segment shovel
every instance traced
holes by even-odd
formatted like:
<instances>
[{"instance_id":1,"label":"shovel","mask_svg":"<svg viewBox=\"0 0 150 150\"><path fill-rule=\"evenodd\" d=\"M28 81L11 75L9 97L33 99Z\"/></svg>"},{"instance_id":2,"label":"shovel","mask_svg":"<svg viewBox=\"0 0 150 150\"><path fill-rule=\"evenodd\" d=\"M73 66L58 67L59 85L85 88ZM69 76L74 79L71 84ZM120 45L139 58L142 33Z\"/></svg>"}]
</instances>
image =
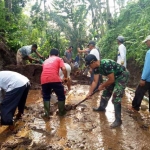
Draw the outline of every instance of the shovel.
<instances>
[{"instance_id":1,"label":"shovel","mask_svg":"<svg viewBox=\"0 0 150 150\"><path fill-rule=\"evenodd\" d=\"M80 105L82 103L88 99L87 97L85 98L81 101L74 105L71 105L69 109L69 106L67 110L72 110L76 109L76 107ZM98 92L100 90L96 89L90 96L91 96Z\"/></svg>"}]
</instances>

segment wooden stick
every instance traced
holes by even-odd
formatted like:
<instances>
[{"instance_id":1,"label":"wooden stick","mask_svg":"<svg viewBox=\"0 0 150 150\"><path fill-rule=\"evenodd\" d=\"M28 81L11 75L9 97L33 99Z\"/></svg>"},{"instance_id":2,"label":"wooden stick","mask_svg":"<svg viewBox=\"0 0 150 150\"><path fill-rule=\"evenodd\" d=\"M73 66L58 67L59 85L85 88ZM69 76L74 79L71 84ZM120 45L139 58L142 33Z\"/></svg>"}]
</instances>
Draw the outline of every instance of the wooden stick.
<instances>
[{"instance_id":1,"label":"wooden stick","mask_svg":"<svg viewBox=\"0 0 150 150\"><path fill-rule=\"evenodd\" d=\"M79 105L88 99L87 97L75 105L73 107L74 109ZM96 89L90 96L91 96L98 92L100 90Z\"/></svg>"}]
</instances>

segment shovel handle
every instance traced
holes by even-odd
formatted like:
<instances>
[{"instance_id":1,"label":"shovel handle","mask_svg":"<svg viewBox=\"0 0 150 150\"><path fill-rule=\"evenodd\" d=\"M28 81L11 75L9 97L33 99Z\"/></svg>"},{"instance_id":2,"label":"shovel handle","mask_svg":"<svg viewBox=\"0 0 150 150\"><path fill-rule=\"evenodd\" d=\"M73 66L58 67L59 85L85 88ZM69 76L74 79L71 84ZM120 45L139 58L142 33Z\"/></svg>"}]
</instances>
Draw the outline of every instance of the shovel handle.
<instances>
[{"instance_id":1,"label":"shovel handle","mask_svg":"<svg viewBox=\"0 0 150 150\"><path fill-rule=\"evenodd\" d=\"M81 101L75 105L74 104L74 108L75 108L82 103L88 99L87 97ZM100 90L96 89L90 96L91 96L98 92Z\"/></svg>"}]
</instances>

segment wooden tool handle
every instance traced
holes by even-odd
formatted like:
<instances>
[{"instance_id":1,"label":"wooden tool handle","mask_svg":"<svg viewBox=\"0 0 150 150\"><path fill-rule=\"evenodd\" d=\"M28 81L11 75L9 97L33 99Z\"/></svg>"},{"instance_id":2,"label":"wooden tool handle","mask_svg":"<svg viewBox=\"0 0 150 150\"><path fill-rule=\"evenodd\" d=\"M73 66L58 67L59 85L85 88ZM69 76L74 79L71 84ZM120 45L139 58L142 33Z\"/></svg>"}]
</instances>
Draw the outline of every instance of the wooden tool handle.
<instances>
[{"instance_id":1,"label":"wooden tool handle","mask_svg":"<svg viewBox=\"0 0 150 150\"><path fill-rule=\"evenodd\" d=\"M74 106L75 108L82 103L88 99L87 97L75 105ZM91 96L98 92L100 90L96 89L90 96Z\"/></svg>"}]
</instances>

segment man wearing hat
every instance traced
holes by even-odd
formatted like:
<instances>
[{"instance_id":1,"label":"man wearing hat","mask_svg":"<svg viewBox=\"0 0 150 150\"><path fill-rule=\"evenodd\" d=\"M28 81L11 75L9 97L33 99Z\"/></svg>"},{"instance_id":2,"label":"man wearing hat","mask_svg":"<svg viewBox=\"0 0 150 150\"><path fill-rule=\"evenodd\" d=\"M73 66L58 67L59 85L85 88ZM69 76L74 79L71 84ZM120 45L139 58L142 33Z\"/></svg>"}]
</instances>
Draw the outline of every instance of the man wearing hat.
<instances>
[{"instance_id":1,"label":"man wearing hat","mask_svg":"<svg viewBox=\"0 0 150 150\"><path fill-rule=\"evenodd\" d=\"M86 65L89 65L94 71L94 79L89 89L87 96L88 97L92 94L98 82L99 76L99 74L103 75L108 77L108 80L100 85L98 88L100 91L103 90L104 90L101 98L100 105L98 108L93 108L93 111L99 111L97 112L105 111L106 108L109 100L112 96L112 103L114 104L115 116L115 120L111 125L111 126L109 127L114 128L121 125L122 124L121 115L121 100L123 96L124 90L126 87L129 77L129 73L125 68L125 67L119 64L112 60L108 59L103 59L99 61L97 59L93 54L89 54L85 59L86 63Z\"/></svg>"},{"instance_id":2,"label":"man wearing hat","mask_svg":"<svg viewBox=\"0 0 150 150\"><path fill-rule=\"evenodd\" d=\"M126 48L123 43L124 43L124 37L122 36L118 36L117 38L118 46L119 44L118 49L117 59L117 63L118 63L124 66L125 68L126 66Z\"/></svg>"},{"instance_id":3,"label":"man wearing hat","mask_svg":"<svg viewBox=\"0 0 150 150\"><path fill-rule=\"evenodd\" d=\"M95 55L98 60L100 60L100 53L96 47L95 48L96 44L95 41L89 41L88 46L88 48L83 50L80 50L79 46L78 49L77 49L79 53L87 53Z\"/></svg>"},{"instance_id":4,"label":"man wearing hat","mask_svg":"<svg viewBox=\"0 0 150 150\"><path fill-rule=\"evenodd\" d=\"M143 43L147 43L145 44L147 45L149 49L146 54L145 58L144 67L142 73L141 79L139 84L135 92L135 96L132 102L132 107L128 109L130 109L134 111L139 111L140 109L141 103L145 93L149 90L149 98L150 96L150 65L149 67L150 63L150 36L149 34L143 42Z\"/></svg>"},{"instance_id":5,"label":"man wearing hat","mask_svg":"<svg viewBox=\"0 0 150 150\"><path fill-rule=\"evenodd\" d=\"M80 48L78 48L78 52L84 52L85 53L89 51L89 54L93 54L97 59L99 62L100 58L100 53L96 47L95 48L96 44L95 41L89 41L88 45L88 49L82 50L80 50ZM90 82L91 84L93 82L94 74L93 70L91 68L90 71L91 75ZM100 80L102 80L102 76L100 76L100 78L96 88L94 89L97 89L100 84Z\"/></svg>"}]
</instances>

